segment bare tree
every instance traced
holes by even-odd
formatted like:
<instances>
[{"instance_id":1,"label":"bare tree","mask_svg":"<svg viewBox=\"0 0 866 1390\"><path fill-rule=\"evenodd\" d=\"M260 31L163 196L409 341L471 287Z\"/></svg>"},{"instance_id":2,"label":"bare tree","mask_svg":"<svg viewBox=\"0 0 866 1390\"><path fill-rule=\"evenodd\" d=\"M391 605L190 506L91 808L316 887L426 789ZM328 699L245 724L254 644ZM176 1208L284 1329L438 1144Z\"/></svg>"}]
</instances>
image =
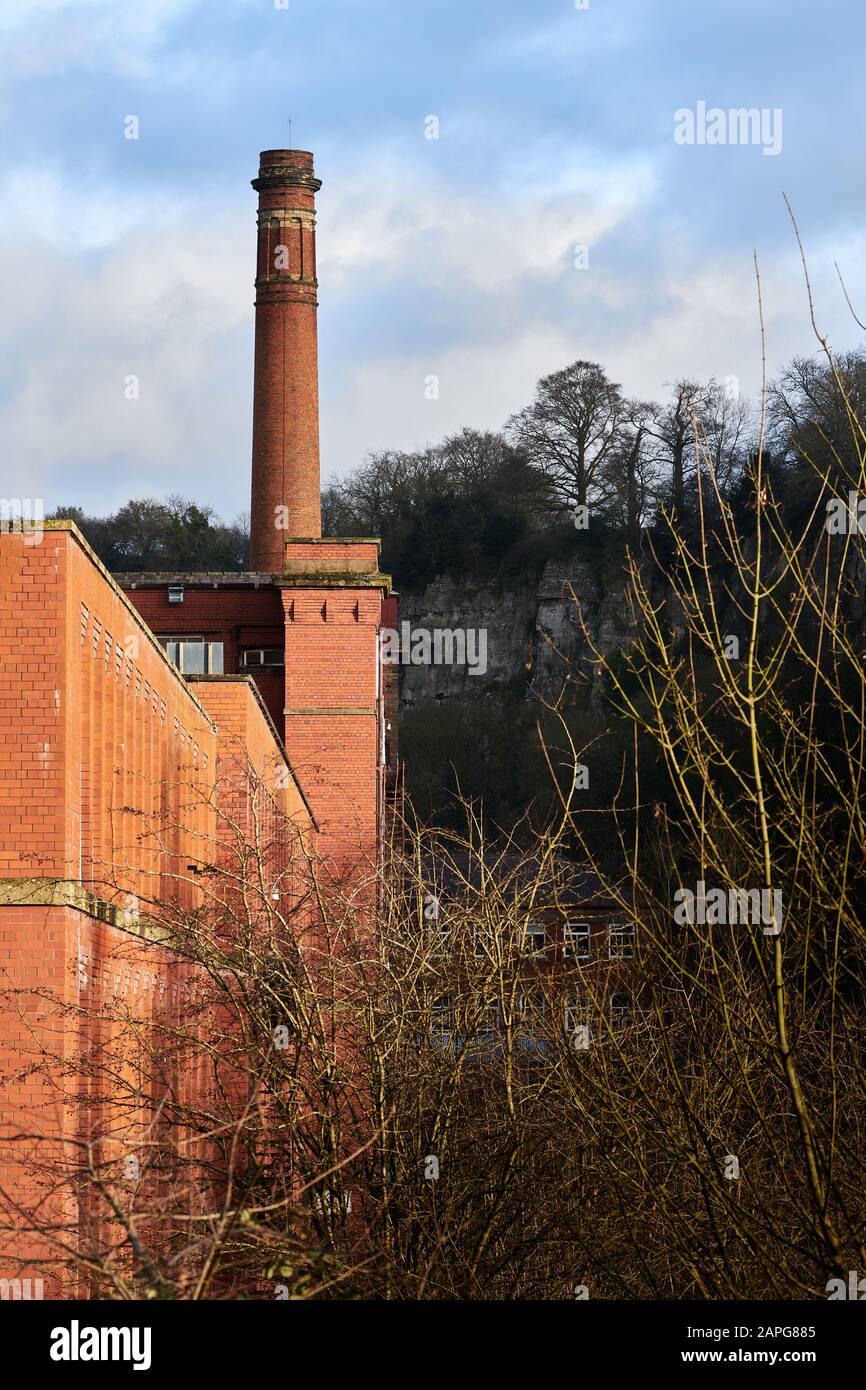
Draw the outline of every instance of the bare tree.
<instances>
[{"instance_id":1,"label":"bare tree","mask_svg":"<svg viewBox=\"0 0 866 1390\"><path fill-rule=\"evenodd\" d=\"M757 444L757 429L754 410L749 400L740 394L737 386L732 389L711 379L702 393L698 418L701 450L711 466L719 494L724 497L729 495L740 478Z\"/></svg>"},{"instance_id":2,"label":"bare tree","mask_svg":"<svg viewBox=\"0 0 866 1390\"><path fill-rule=\"evenodd\" d=\"M667 575L683 625L681 637L672 634L640 562L631 559L630 577L637 642L614 664L592 647L607 682L612 711L656 743L667 765L666 800L643 806L638 764L611 820L621 848L621 909L639 923L643 996L658 1024L658 1053L620 1068L620 1098L600 1127L582 1097L587 1120L604 1139L604 1164L632 1205L651 1203L650 1223L664 1227L664 1259L642 1262L655 1289L702 1297L812 1296L864 1263L862 1201L857 1192L863 1129L862 1008L866 983L866 923L854 889L866 851L860 806L865 744L862 626L855 576L863 571L862 536L833 537L813 522L822 515L823 492L799 530L788 531L764 470L761 443L756 453L747 534L739 533L722 503L714 459L697 440L697 538L690 541L675 516L667 521L681 563ZM831 359L827 361L842 396L850 404ZM574 814L575 838L591 853Z\"/></svg>"},{"instance_id":3,"label":"bare tree","mask_svg":"<svg viewBox=\"0 0 866 1390\"><path fill-rule=\"evenodd\" d=\"M442 495L448 491L448 475L439 450L430 448L412 453L389 450L369 454L361 465L344 479L331 479L327 488L330 510L339 516L341 523L354 527L350 534L380 536L399 518L410 516L419 498ZM342 510L334 512L338 502Z\"/></svg>"},{"instance_id":4,"label":"bare tree","mask_svg":"<svg viewBox=\"0 0 866 1390\"><path fill-rule=\"evenodd\" d=\"M611 491L606 513L614 523L622 528L631 542L637 541L642 526L648 524L651 517L658 480L658 470L651 444L650 429L657 408L650 402L628 401L628 419L622 430L619 442L610 457L607 470Z\"/></svg>"},{"instance_id":5,"label":"bare tree","mask_svg":"<svg viewBox=\"0 0 866 1390\"><path fill-rule=\"evenodd\" d=\"M787 459L804 463L821 477L829 474L839 486L856 486L864 440L862 423L866 416L866 358L860 350L843 354L829 366L824 356L794 358L771 384L768 401L770 436L775 446Z\"/></svg>"},{"instance_id":6,"label":"bare tree","mask_svg":"<svg viewBox=\"0 0 866 1390\"><path fill-rule=\"evenodd\" d=\"M685 511L685 499L686 481L694 466L695 441L694 420L701 406L703 388L698 382L690 379L682 379L673 387L673 399L667 405L660 407L653 423L648 431L657 444L658 462L669 476L670 498L676 515L682 518Z\"/></svg>"},{"instance_id":7,"label":"bare tree","mask_svg":"<svg viewBox=\"0 0 866 1390\"><path fill-rule=\"evenodd\" d=\"M509 419L506 428L509 437L543 473L550 482L562 507L586 505L605 498L609 490L607 468L620 446L628 421L629 409L618 385L610 381L600 364L579 360L538 382L535 401Z\"/></svg>"},{"instance_id":8,"label":"bare tree","mask_svg":"<svg viewBox=\"0 0 866 1390\"><path fill-rule=\"evenodd\" d=\"M754 417L749 401L734 390L712 378L704 383L691 379L682 379L675 384L671 401L656 409L654 419L648 427L648 433L655 442L655 463L668 480L666 488L675 515L683 519L687 509L692 510L698 444L712 463L720 494L727 496L742 473L754 441Z\"/></svg>"}]
</instances>

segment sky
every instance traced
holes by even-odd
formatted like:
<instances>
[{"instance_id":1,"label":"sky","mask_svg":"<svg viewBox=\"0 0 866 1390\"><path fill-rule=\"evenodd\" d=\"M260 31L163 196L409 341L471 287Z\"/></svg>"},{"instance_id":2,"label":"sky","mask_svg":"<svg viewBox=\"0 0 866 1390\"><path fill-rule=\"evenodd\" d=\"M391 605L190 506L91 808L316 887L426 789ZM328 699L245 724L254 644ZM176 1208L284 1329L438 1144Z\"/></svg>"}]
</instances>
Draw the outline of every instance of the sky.
<instances>
[{"instance_id":1,"label":"sky","mask_svg":"<svg viewBox=\"0 0 866 1390\"><path fill-rule=\"evenodd\" d=\"M0 494L107 514L132 497L186 495L229 521L249 509L256 196L251 188L260 149L290 145L314 151L317 176L322 477L345 475L372 449L421 447L465 426L496 429L531 399L537 379L581 357L601 362L629 395L660 399L678 376L735 380L753 398L761 386L762 350L754 256L758 259L769 374L791 357L817 351L797 243L783 196L790 198L806 251L819 329L837 350L856 347L863 337L844 301L833 261L838 261L857 314L866 322L866 234L861 72L866 7L857 0L341 0L0 0ZM745 141L729 110L763 111L765 126Z\"/></svg>"}]
</instances>

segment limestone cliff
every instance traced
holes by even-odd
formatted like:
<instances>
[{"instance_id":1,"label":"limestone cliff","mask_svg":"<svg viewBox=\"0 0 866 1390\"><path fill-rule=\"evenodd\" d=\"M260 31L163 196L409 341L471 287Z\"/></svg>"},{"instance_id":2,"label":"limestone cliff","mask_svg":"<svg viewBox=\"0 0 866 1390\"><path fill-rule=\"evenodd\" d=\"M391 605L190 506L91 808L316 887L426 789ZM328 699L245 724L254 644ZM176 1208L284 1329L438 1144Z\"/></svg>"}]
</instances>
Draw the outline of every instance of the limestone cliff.
<instances>
[{"instance_id":1,"label":"limestone cliff","mask_svg":"<svg viewBox=\"0 0 866 1390\"><path fill-rule=\"evenodd\" d=\"M595 645L607 656L620 649L634 637L634 628L626 597L626 578L620 566L597 570L589 561L574 558L548 560L539 576L530 573L511 582L479 586L445 577L428 585L422 593L401 592L399 600L400 619L413 629L480 629L487 633L487 670L472 674L466 665L407 664L401 667L401 705L408 709L439 701L467 701L497 694L508 695L533 692L549 699L560 689L565 670L562 657L592 675L592 656L578 617L578 608Z\"/></svg>"}]
</instances>

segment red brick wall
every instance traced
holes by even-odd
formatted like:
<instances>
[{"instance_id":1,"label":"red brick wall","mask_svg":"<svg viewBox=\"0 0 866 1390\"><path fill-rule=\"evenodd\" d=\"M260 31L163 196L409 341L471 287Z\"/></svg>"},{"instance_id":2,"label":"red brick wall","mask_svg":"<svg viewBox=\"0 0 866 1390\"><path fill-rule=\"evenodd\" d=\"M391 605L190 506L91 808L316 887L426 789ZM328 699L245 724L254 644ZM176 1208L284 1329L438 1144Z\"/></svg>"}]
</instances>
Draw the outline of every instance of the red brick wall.
<instances>
[{"instance_id":1,"label":"red brick wall","mask_svg":"<svg viewBox=\"0 0 866 1390\"><path fill-rule=\"evenodd\" d=\"M354 540L328 537L318 541L289 539L285 540L281 567L284 573L319 575L334 574L342 578L353 573L368 575L378 572L379 540Z\"/></svg>"},{"instance_id":2,"label":"red brick wall","mask_svg":"<svg viewBox=\"0 0 866 1390\"><path fill-rule=\"evenodd\" d=\"M48 529L39 545L29 545L21 534L5 534L0 545L0 876L73 878L109 900L128 892L157 897L170 892L178 866L208 823L203 789L213 777L216 743L212 723L142 623L74 532ZM184 798L187 833L177 827ZM152 832L161 823L166 839L160 843ZM194 893L187 884L180 891L193 902Z\"/></svg>"},{"instance_id":3,"label":"red brick wall","mask_svg":"<svg viewBox=\"0 0 866 1390\"><path fill-rule=\"evenodd\" d=\"M4 1019L0 1035L0 1081L3 1091L0 1151L0 1258L0 1277L35 1277L43 1279L44 1297L87 1296L88 1287L63 1275L66 1254L46 1237L33 1233L27 1217L15 1212L13 1201L27 1212L38 1211L43 1226L58 1223L57 1238L74 1245L76 1238L121 1239L122 1232L91 1186L75 1181L82 1162L81 1140L93 1143L93 1159L103 1180L119 1195L125 1210L134 1199L141 1208L162 1190L152 1164L154 1111L163 1090L157 1077L141 1065L142 1027L151 1045L164 1047L174 1033L190 1033L189 989L197 968L180 956L75 908L36 905L3 907L0 937L0 1002ZM180 1074L172 1079L182 1099L204 1101L203 1078ZM141 1181L125 1180L123 1161L128 1154L139 1157ZM95 1049L96 1066L114 1077L110 1088L93 1072L91 1049ZM194 1162L210 1157L204 1150Z\"/></svg>"},{"instance_id":4,"label":"red brick wall","mask_svg":"<svg viewBox=\"0 0 866 1390\"><path fill-rule=\"evenodd\" d=\"M312 848L312 824L309 811L286 759L285 753L257 700L253 683L247 678L238 677L233 679L191 678L191 683L219 730L216 782L218 861L229 874L237 874L242 847L260 856L266 879L266 891L284 917L289 917L306 889L303 850Z\"/></svg>"},{"instance_id":5,"label":"red brick wall","mask_svg":"<svg viewBox=\"0 0 866 1390\"><path fill-rule=\"evenodd\" d=\"M141 1046L134 1023L192 1025L182 992L197 970L186 958L144 936L148 899L177 899L182 910L202 905L201 881L187 871L187 863L213 862L222 841L218 812L246 828L257 818L271 847L276 873L285 873L290 846L278 819L281 811L307 829L310 817L252 685L245 679L197 682L198 693L179 676L134 608L129 605L71 526L49 529L38 546L17 533L0 535L0 1088L4 1097L0 1133L0 1189L25 1206L47 1193L46 1215L86 1231L105 1218L100 1202L73 1196L62 1181L77 1150L72 1141L98 1137L102 1157L119 1156L142 1137L151 1117L146 1102L132 1111L123 1087L137 1080L156 1106L161 1084ZM29 1260L50 1297L51 1250L17 1233L7 1205L0 1213L0 1277L27 1277L14 1260ZM86 1077L87 1048L97 1043L121 1079L112 1098L97 1077ZM181 1093L204 1104L206 1077L178 1054L173 1082ZM128 910L141 906L143 918L116 917L106 900ZM230 1098L237 1088L224 1081L220 1094Z\"/></svg>"},{"instance_id":6,"label":"red brick wall","mask_svg":"<svg viewBox=\"0 0 866 1390\"><path fill-rule=\"evenodd\" d=\"M386 792L395 804L399 806L398 795L400 787L399 754L399 666L390 662L382 666L383 712L385 724L385 764ZM390 595L382 600L381 627L395 631L399 631L398 595Z\"/></svg>"},{"instance_id":7,"label":"red brick wall","mask_svg":"<svg viewBox=\"0 0 866 1390\"><path fill-rule=\"evenodd\" d=\"M379 828L381 764L381 690L377 675L377 640L382 598L377 588L309 588L285 588L282 592L286 615L286 749L319 825L319 854L340 872L354 864L369 865L375 860Z\"/></svg>"},{"instance_id":8,"label":"red brick wall","mask_svg":"<svg viewBox=\"0 0 866 1390\"><path fill-rule=\"evenodd\" d=\"M380 587L352 587L352 575L358 574L360 584L378 571L378 543L326 539L320 542L287 542L282 569L293 576L290 587L186 588L184 603L168 605L167 587L133 589L127 594L151 627L160 635L189 633L224 642L225 672L236 672L239 647L257 645L279 647L285 652L285 671L253 676L276 728L282 733L290 761L319 826L318 849L325 858L336 855L342 866L353 859L367 862L376 851L384 784L381 738L384 706L390 692L392 753L396 751L396 667L382 668L377 686L377 635L383 609ZM191 683L210 710L205 684L192 679Z\"/></svg>"},{"instance_id":9,"label":"red brick wall","mask_svg":"<svg viewBox=\"0 0 866 1390\"><path fill-rule=\"evenodd\" d=\"M118 582L150 628L157 636L201 635L204 640L224 642L224 671L228 674L239 673L239 652L246 647L268 647L282 649L284 644L284 618L278 591L270 586L258 588L248 585L209 587L186 586L183 604L168 604L168 586L127 589L121 574ZM283 670L257 672L254 678L277 730L281 732L283 725L284 685Z\"/></svg>"}]
</instances>

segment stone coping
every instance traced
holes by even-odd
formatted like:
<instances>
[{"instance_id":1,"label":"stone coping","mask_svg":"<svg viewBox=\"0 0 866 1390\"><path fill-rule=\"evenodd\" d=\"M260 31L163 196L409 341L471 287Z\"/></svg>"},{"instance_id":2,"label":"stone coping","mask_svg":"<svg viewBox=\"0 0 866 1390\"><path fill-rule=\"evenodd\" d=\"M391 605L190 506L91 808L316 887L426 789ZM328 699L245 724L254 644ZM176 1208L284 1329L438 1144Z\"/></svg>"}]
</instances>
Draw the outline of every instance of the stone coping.
<instances>
[{"instance_id":1,"label":"stone coping","mask_svg":"<svg viewBox=\"0 0 866 1390\"><path fill-rule=\"evenodd\" d=\"M182 585L186 587L211 587L236 586L260 588L267 588L272 586L274 576L269 572L162 572L158 571L130 572L119 571L113 574L117 584L124 588L153 587L162 587L168 585Z\"/></svg>"},{"instance_id":2,"label":"stone coping","mask_svg":"<svg viewBox=\"0 0 866 1390\"><path fill-rule=\"evenodd\" d=\"M391 576L378 571L334 572L308 570L302 573L285 573L274 576L273 583L276 588L326 589L331 588L374 588L384 590L387 595L391 592Z\"/></svg>"},{"instance_id":3,"label":"stone coping","mask_svg":"<svg viewBox=\"0 0 866 1390\"><path fill-rule=\"evenodd\" d=\"M0 879L0 907L22 907L39 906L72 908L150 943L176 950L181 949L172 944L173 939L171 931L136 912L97 896L79 882L66 879L33 877Z\"/></svg>"}]
</instances>

